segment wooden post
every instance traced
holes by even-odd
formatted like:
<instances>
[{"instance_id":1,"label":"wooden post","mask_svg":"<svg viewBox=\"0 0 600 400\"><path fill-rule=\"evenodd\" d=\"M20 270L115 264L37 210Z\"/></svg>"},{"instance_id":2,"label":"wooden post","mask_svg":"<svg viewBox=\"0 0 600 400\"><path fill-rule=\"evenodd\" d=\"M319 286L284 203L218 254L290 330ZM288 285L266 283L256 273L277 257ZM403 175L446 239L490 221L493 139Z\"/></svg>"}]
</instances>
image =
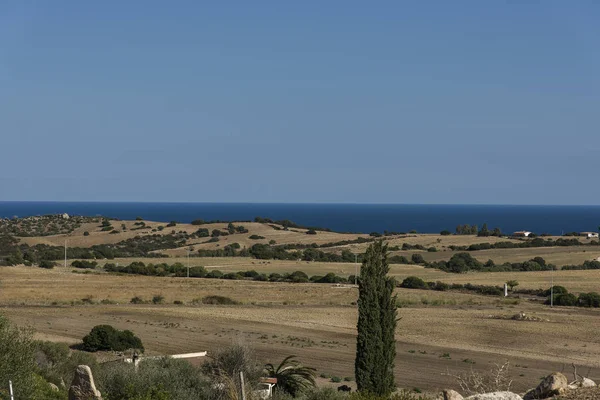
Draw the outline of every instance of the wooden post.
<instances>
[{"instance_id":1,"label":"wooden post","mask_svg":"<svg viewBox=\"0 0 600 400\"><path fill-rule=\"evenodd\" d=\"M241 388L242 400L246 400L245 389L244 376L242 371L240 371L240 376Z\"/></svg>"}]
</instances>

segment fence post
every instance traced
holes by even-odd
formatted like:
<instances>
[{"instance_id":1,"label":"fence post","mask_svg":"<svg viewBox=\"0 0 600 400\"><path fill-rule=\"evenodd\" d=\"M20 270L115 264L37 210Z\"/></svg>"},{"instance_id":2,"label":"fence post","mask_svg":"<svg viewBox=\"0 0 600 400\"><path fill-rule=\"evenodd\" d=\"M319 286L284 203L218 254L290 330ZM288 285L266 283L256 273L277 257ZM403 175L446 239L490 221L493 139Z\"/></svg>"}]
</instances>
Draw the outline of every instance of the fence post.
<instances>
[{"instance_id":1,"label":"fence post","mask_svg":"<svg viewBox=\"0 0 600 400\"><path fill-rule=\"evenodd\" d=\"M241 388L242 400L246 400L245 389L245 385L243 372L241 370L240 372L240 376Z\"/></svg>"},{"instance_id":2,"label":"fence post","mask_svg":"<svg viewBox=\"0 0 600 400\"><path fill-rule=\"evenodd\" d=\"M14 400L14 396L12 384L12 381L9 380L9 388L10 400Z\"/></svg>"}]
</instances>

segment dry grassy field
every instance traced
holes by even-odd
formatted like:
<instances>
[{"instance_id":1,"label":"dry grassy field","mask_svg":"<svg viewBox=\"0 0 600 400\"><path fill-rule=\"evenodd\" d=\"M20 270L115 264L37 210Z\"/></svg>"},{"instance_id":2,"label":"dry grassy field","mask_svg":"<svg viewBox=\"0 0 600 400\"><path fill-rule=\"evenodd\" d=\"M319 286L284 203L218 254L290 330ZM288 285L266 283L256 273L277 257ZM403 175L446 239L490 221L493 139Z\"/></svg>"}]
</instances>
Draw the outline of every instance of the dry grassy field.
<instances>
[{"instance_id":1,"label":"dry grassy field","mask_svg":"<svg viewBox=\"0 0 600 400\"><path fill-rule=\"evenodd\" d=\"M184 278L111 275L100 270L88 273L74 273L61 265L50 271L34 267L0 267L0 312L18 324L35 328L39 338L76 344L96 324L109 324L121 329L130 329L141 337L150 354L169 354L217 349L235 342L245 343L254 348L264 362L276 361L295 353L305 364L317 367L320 373L342 377L353 376L357 289L350 285L338 287L327 284L302 284ZM396 378L399 385L406 388L434 389L457 386L449 375L474 370L488 370L495 364L510 361L516 390L523 390L551 371L567 369L571 362L583 366L587 375L600 379L600 341L596 338L600 328L600 311L580 308L548 308L537 299L488 297L464 293L398 289L399 313ZM277 230L267 224L253 223L234 223L246 227L250 232L222 237L218 243L205 243L208 238L190 239L183 248L160 251L170 258L124 258L99 262L116 262L123 266L137 260L147 263L177 262L228 272L252 270L263 273L303 271L310 276L331 273L346 277L356 273L357 264L296 261L260 260L244 257L203 258L186 256L189 248L217 249L233 242L247 248L256 243L329 243L369 236L326 232L309 235L302 229ZM551 280L575 293L600 291L600 271L513 272L452 274L416 265L393 264L389 273L399 281L411 275L425 280L502 286L508 280L517 280L520 288L549 288ZM96 244L108 244L143 235L166 234L176 231L195 232L200 226L183 224L158 230L164 223L145 221L146 228L136 230L135 221L113 221L120 234L103 233L98 223L84 224L69 235L21 238L21 243L60 245L87 247ZM562 247L484 250L469 253L481 261L520 262L539 256L556 265L577 264L600 257L596 247ZM392 247L405 243L437 248L438 252L414 251L393 252L409 257L418 252L428 261L449 259L454 253L449 247L508 240L468 236L411 234L385 238ZM226 296L240 303L232 306L203 305L197 300L210 295ZM344 249L362 253L369 244L362 243L323 249L340 253ZM148 301L157 295L164 296L164 304L131 304L129 300L136 296ZM510 318L522 310L535 321L518 321ZM227 223L201 225L201 228L226 230ZM259 235L265 239L252 240L250 235Z\"/></svg>"},{"instance_id":2,"label":"dry grassy field","mask_svg":"<svg viewBox=\"0 0 600 400\"><path fill-rule=\"evenodd\" d=\"M297 354L305 364L316 366L319 372L342 377L353 375L357 290L351 287L339 288L324 284L301 284L109 275L105 274L77 274L65 271L22 267L0 268L0 312L19 324L35 327L40 338L76 344L94 325L107 323L122 329L130 329L140 336L151 354L169 354L207 350L211 351L231 343L240 342L253 346L264 361L276 361L290 354ZM502 299L465 294L401 289L396 292L404 307L399 309L400 320L397 332L397 381L402 387L430 389L456 385L446 373L467 372L471 369L490 369L494 363L511 362L516 387L521 389L553 370L560 370L572 362L591 368L590 376L600 377L598 332L600 328L600 311L549 307L523 299ZM400 276L424 271L448 282L460 280L473 281L479 277L494 281L507 276L488 274L450 275L414 266L397 266L394 273ZM194 299L213 294L228 296L242 304L235 306L190 305ZM571 277L579 289L587 289L587 282L599 276L592 271L574 271ZM530 272L517 275L523 285L542 286L545 278ZM135 295L147 300L158 294L165 296L165 304L128 304ZM537 317L539 321L516 321L509 318L520 310ZM95 303L107 299L116 304L80 304L85 297ZM566 279L572 272L563 271L555 274ZM173 305L174 300L184 301L185 305ZM265 267L279 267L274 263Z\"/></svg>"}]
</instances>

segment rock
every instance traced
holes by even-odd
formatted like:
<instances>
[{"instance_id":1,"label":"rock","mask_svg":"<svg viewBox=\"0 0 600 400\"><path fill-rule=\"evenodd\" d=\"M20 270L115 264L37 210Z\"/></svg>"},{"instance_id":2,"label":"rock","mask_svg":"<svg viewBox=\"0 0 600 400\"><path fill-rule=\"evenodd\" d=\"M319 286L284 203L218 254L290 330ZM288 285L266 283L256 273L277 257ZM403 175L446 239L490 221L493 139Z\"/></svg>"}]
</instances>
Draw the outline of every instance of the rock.
<instances>
[{"instance_id":1,"label":"rock","mask_svg":"<svg viewBox=\"0 0 600 400\"><path fill-rule=\"evenodd\" d=\"M86 365L79 365L75 371L75 375L68 394L68 400L102 400L101 393L96 389L92 373L90 367Z\"/></svg>"},{"instance_id":2,"label":"rock","mask_svg":"<svg viewBox=\"0 0 600 400\"><path fill-rule=\"evenodd\" d=\"M453 390L444 390L443 393L443 400L462 400L464 399L462 395L457 392Z\"/></svg>"},{"instance_id":3,"label":"rock","mask_svg":"<svg viewBox=\"0 0 600 400\"><path fill-rule=\"evenodd\" d=\"M49 383L49 385L52 391L54 391L58 392L59 390L58 386L52 383Z\"/></svg>"},{"instance_id":4,"label":"rock","mask_svg":"<svg viewBox=\"0 0 600 400\"><path fill-rule=\"evenodd\" d=\"M523 400L522 397L512 392L503 391L501 392L496 392L483 394L479 394L467 397L465 400Z\"/></svg>"},{"instance_id":5,"label":"rock","mask_svg":"<svg viewBox=\"0 0 600 400\"><path fill-rule=\"evenodd\" d=\"M530 391L525 395L524 400L543 399L551 397L555 395L564 394L568 389L568 382L566 376L559 372L555 372L548 376L543 379L536 389Z\"/></svg>"},{"instance_id":6,"label":"rock","mask_svg":"<svg viewBox=\"0 0 600 400\"><path fill-rule=\"evenodd\" d=\"M571 390L582 388L596 387L596 383L592 380L588 378L583 377L581 380L578 380L571 383L567 387Z\"/></svg>"},{"instance_id":7,"label":"rock","mask_svg":"<svg viewBox=\"0 0 600 400\"><path fill-rule=\"evenodd\" d=\"M596 385L596 383L592 380L588 378L583 378L583 379L581 382L581 387L585 387L583 388L590 387L595 387Z\"/></svg>"}]
</instances>

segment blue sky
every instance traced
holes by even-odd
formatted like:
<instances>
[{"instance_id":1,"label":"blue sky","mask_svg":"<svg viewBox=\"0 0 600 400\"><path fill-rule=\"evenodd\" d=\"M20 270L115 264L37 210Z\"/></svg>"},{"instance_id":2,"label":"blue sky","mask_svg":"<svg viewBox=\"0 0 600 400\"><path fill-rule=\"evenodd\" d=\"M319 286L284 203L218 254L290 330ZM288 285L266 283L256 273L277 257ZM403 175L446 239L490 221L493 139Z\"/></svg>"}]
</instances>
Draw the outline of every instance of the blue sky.
<instances>
[{"instance_id":1,"label":"blue sky","mask_svg":"<svg viewBox=\"0 0 600 400\"><path fill-rule=\"evenodd\" d=\"M600 204L598 177L600 146L600 5L591 1L377 1L253 1L249 2L157 1L14 1L0 2L0 200L422 203L555 204Z\"/></svg>"}]
</instances>

